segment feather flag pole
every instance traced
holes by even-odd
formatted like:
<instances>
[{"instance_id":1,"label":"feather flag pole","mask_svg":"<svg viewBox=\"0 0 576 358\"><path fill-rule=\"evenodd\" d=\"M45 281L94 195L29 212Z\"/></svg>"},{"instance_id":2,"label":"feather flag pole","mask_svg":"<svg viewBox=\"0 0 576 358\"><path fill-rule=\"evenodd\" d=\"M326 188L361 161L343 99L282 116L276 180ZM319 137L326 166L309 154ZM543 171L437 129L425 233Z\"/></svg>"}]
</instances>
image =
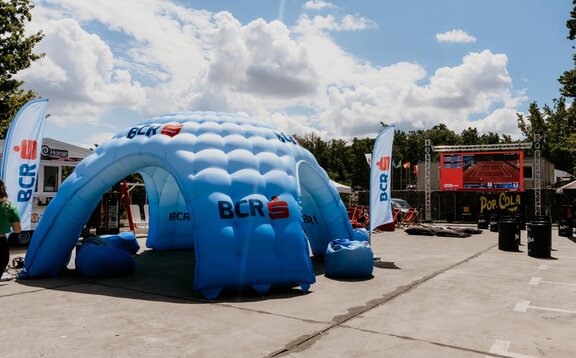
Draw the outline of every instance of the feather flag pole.
<instances>
[{"instance_id":1,"label":"feather flag pole","mask_svg":"<svg viewBox=\"0 0 576 358\"><path fill-rule=\"evenodd\" d=\"M381 130L375 142L374 149L372 153L371 165L370 188L370 234L378 226L392 222L393 220L391 205L391 165L392 147L394 135L394 126L388 126Z\"/></svg>"},{"instance_id":2,"label":"feather flag pole","mask_svg":"<svg viewBox=\"0 0 576 358\"><path fill-rule=\"evenodd\" d=\"M36 99L28 102L18 111L8 130L3 150L1 169L1 177L7 186L9 199L15 204L19 211L23 230L30 230L33 199L41 156L41 149L44 132L44 127L48 106L48 99Z\"/></svg>"}]
</instances>

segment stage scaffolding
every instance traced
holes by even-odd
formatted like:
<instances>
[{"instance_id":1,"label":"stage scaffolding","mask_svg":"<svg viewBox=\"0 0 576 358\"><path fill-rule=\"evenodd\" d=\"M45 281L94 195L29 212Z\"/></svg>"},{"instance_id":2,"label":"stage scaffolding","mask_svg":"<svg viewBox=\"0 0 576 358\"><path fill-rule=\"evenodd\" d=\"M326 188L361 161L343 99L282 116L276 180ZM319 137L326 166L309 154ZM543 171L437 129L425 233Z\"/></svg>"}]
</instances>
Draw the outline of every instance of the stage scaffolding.
<instances>
[{"instance_id":1,"label":"stage scaffolding","mask_svg":"<svg viewBox=\"0 0 576 358\"><path fill-rule=\"evenodd\" d=\"M527 143L512 143L500 144L478 145L431 146L431 139L425 139L425 215L424 220L432 222L431 209L431 188L430 165L432 152L469 152L521 150L534 149L534 177L535 199L535 215L541 215L541 206L542 208L541 198L541 134L537 131L534 135L534 141Z\"/></svg>"}]
</instances>

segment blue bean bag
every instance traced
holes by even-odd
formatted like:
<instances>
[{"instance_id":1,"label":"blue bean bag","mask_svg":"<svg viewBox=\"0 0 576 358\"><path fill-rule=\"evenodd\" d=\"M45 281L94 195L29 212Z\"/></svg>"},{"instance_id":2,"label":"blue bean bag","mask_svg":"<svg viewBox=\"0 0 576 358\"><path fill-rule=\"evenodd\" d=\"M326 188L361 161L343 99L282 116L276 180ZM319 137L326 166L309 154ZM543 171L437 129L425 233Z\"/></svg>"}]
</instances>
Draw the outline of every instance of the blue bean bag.
<instances>
[{"instance_id":1,"label":"blue bean bag","mask_svg":"<svg viewBox=\"0 0 576 358\"><path fill-rule=\"evenodd\" d=\"M82 243L76 246L76 255L75 262L76 270L83 276L91 278L109 278L130 275L134 273L136 268L136 263L130 252L124 249L112 247L106 240L96 236L83 241Z\"/></svg>"},{"instance_id":2,"label":"blue bean bag","mask_svg":"<svg viewBox=\"0 0 576 358\"><path fill-rule=\"evenodd\" d=\"M357 241L365 241L370 242L370 236L368 230L364 228L358 228L353 230L353 235L354 235L353 239Z\"/></svg>"},{"instance_id":3,"label":"blue bean bag","mask_svg":"<svg viewBox=\"0 0 576 358\"><path fill-rule=\"evenodd\" d=\"M104 235L96 236L105 241L109 246L127 251L132 255L134 255L140 250L140 246L133 232L123 232L116 235ZM85 240L90 240L95 237L90 237Z\"/></svg>"},{"instance_id":4,"label":"blue bean bag","mask_svg":"<svg viewBox=\"0 0 576 358\"><path fill-rule=\"evenodd\" d=\"M327 276L338 278L362 278L371 277L373 270L373 263L374 255L371 246L367 241L363 241L342 239L331 241L328 247L325 257L325 272Z\"/></svg>"}]
</instances>

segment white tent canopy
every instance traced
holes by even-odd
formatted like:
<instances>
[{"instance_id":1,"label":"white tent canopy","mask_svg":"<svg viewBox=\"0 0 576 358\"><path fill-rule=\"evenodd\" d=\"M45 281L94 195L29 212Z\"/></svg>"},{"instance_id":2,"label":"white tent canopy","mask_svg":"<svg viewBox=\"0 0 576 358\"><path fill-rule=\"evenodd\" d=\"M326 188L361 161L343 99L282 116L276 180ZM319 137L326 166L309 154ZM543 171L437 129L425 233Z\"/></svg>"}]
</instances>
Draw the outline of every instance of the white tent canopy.
<instances>
[{"instance_id":1,"label":"white tent canopy","mask_svg":"<svg viewBox=\"0 0 576 358\"><path fill-rule=\"evenodd\" d=\"M558 182L556 181L561 180L567 181L568 180L573 180L575 177L571 174L567 172L558 169L554 169L554 182Z\"/></svg>"},{"instance_id":2,"label":"white tent canopy","mask_svg":"<svg viewBox=\"0 0 576 358\"><path fill-rule=\"evenodd\" d=\"M573 181L569 183L561 187L560 187L556 190L556 194L563 194L564 190L571 189L576 189L576 181Z\"/></svg>"},{"instance_id":3,"label":"white tent canopy","mask_svg":"<svg viewBox=\"0 0 576 358\"><path fill-rule=\"evenodd\" d=\"M331 182L336 188L339 193L351 193L351 187L338 183L332 180L331 181Z\"/></svg>"}]
</instances>

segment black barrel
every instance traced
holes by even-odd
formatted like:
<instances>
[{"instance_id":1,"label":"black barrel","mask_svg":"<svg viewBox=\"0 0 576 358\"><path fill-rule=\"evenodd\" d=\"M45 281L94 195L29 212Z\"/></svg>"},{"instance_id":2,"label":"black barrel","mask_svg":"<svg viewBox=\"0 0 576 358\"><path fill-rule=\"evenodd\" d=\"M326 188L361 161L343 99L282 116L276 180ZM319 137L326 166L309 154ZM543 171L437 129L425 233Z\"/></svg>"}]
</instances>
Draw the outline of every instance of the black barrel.
<instances>
[{"instance_id":1,"label":"black barrel","mask_svg":"<svg viewBox=\"0 0 576 358\"><path fill-rule=\"evenodd\" d=\"M573 229L572 225L570 221L566 219L562 219L564 220L560 220L558 227L558 235L562 237L572 237Z\"/></svg>"},{"instance_id":2,"label":"black barrel","mask_svg":"<svg viewBox=\"0 0 576 358\"><path fill-rule=\"evenodd\" d=\"M546 258L551 257L551 240L552 236L551 231L551 223L547 217L539 217L527 225L527 234L528 238L527 241L528 255L532 257L542 257Z\"/></svg>"},{"instance_id":3,"label":"black barrel","mask_svg":"<svg viewBox=\"0 0 576 358\"><path fill-rule=\"evenodd\" d=\"M498 232L498 227L499 215L497 214L492 214L491 216L490 214L489 228L491 232Z\"/></svg>"},{"instance_id":4,"label":"black barrel","mask_svg":"<svg viewBox=\"0 0 576 358\"><path fill-rule=\"evenodd\" d=\"M480 214L478 218L478 222L477 227L480 229L488 229L488 221L485 214Z\"/></svg>"},{"instance_id":5,"label":"black barrel","mask_svg":"<svg viewBox=\"0 0 576 358\"><path fill-rule=\"evenodd\" d=\"M524 214L520 213L519 213L515 215L516 219L519 221L520 229L521 230L526 230L526 217Z\"/></svg>"},{"instance_id":6,"label":"black barrel","mask_svg":"<svg viewBox=\"0 0 576 358\"><path fill-rule=\"evenodd\" d=\"M539 215L534 217L533 222L536 221L551 222L551 220L550 216L544 215Z\"/></svg>"},{"instance_id":7,"label":"black barrel","mask_svg":"<svg viewBox=\"0 0 576 358\"><path fill-rule=\"evenodd\" d=\"M503 217L498 223L498 246L500 250L505 251L519 251L520 237L520 229L519 222L515 218L511 217Z\"/></svg>"}]
</instances>

